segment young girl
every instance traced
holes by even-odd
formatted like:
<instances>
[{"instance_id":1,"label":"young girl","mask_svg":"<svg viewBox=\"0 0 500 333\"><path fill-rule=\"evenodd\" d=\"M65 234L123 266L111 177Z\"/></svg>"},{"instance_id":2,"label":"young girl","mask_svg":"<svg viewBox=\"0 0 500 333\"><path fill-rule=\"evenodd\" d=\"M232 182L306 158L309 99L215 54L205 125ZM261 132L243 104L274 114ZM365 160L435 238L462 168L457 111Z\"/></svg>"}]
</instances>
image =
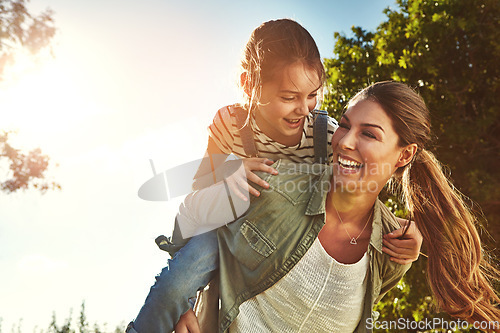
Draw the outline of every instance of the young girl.
<instances>
[{"instance_id":1,"label":"young girl","mask_svg":"<svg viewBox=\"0 0 500 333\"><path fill-rule=\"evenodd\" d=\"M269 184L253 172L260 171L275 175L278 171L270 166L277 158L306 163L314 163L313 134L313 116L311 112L318 102L318 95L325 80L325 74L317 46L308 32L296 22L287 19L265 22L254 30L246 46L242 63L241 86L247 99L244 105L230 105L219 110L209 128L210 136L206 155L213 163L200 166L197 178L209 173L221 163L212 157L217 154L234 154L242 158L248 180L264 189L269 188ZM176 222L170 254L182 247L173 257L157 278L139 314L128 330L142 333L171 332L180 316L190 308L188 299L194 297L197 291L207 285L218 266L217 234L215 230L198 235L183 245ZM391 234L386 250L396 262L404 264L417 259L421 240L418 231L405 235L406 239L397 239L404 234L401 229ZM258 157L246 156L236 121L237 113L245 113L247 124L252 128ZM260 192L246 182L239 181L239 187L258 197ZM338 126L332 117L328 119L328 143ZM332 150L329 146L328 163L332 158Z\"/></svg>"}]
</instances>

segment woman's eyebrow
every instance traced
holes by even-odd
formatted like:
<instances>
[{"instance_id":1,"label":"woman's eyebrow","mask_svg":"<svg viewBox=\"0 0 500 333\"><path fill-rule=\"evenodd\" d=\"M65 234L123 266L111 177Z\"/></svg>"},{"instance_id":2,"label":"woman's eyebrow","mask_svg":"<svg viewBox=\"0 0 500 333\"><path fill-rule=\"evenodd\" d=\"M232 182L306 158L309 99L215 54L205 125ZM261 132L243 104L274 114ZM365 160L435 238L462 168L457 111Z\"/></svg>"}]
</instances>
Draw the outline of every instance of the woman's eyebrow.
<instances>
[{"instance_id":1,"label":"woman's eyebrow","mask_svg":"<svg viewBox=\"0 0 500 333\"><path fill-rule=\"evenodd\" d=\"M379 125L375 124L367 123L363 123L359 126L366 127L373 127L378 128L384 132L385 133L384 129ZM342 114L342 118L344 118L349 122L350 122L349 118L344 114L343 116Z\"/></svg>"},{"instance_id":2,"label":"woman's eyebrow","mask_svg":"<svg viewBox=\"0 0 500 333\"><path fill-rule=\"evenodd\" d=\"M378 128L383 132L385 133L384 129L380 126L375 124L367 123L362 123L361 126L366 127L373 127Z\"/></svg>"}]
</instances>

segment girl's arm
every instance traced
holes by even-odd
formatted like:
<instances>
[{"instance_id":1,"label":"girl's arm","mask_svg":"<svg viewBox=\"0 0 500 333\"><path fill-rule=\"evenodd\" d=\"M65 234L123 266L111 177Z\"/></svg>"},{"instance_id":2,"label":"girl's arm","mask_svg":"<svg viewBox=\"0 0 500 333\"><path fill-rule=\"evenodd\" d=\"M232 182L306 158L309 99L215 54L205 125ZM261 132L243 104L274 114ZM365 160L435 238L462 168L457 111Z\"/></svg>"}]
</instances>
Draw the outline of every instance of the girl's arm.
<instances>
[{"instance_id":1,"label":"girl's arm","mask_svg":"<svg viewBox=\"0 0 500 333\"><path fill-rule=\"evenodd\" d=\"M268 184L253 172L258 171L266 172L275 175L279 172L270 166L275 162L266 158L246 158L242 160L245 171L244 177L232 177L228 180L228 184L235 194L243 200L247 200L247 199L243 192L248 192L255 196L259 196L260 192L250 185L249 182L252 182L264 188L268 188L270 184ZM215 184L215 170L224 163L228 155L223 152L217 145L213 139L209 136L208 146L201 164L195 176L195 180L193 186L194 190L202 188L204 184L198 184L197 179L205 178L208 174L213 173L213 179Z\"/></svg>"},{"instance_id":2,"label":"girl's arm","mask_svg":"<svg viewBox=\"0 0 500 333\"><path fill-rule=\"evenodd\" d=\"M204 178L210 173L214 173L216 169L222 165L228 155L223 152L222 151L211 137L209 137L207 148L201 163L194 177L193 190L197 190L203 188L203 184L198 183L197 180Z\"/></svg>"},{"instance_id":3,"label":"girl's arm","mask_svg":"<svg viewBox=\"0 0 500 333\"><path fill-rule=\"evenodd\" d=\"M414 222L398 218L398 220L402 227L390 233L383 236L383 246L382 251L391 256L390 260L400 264L405 265L417 260L419 256L423 238L415 223ZM410 225L406 233L404 231L408 222Z\"/></svg>"},{"instance_id":4,"label":"girl's arm","mask_svg":"<svg viewBox=\"0 0 500 333\"><path fill-rule=\"evenodd\" d=\"M190 193L184 200L180 206L176 219L183 239L189 238L218 228L235 220L242 215L248 210L250 204L249 200L241 200L227 184L231 178L239 176L238 173L244 173L241 163L240 168L232 175L227 178L223 182L219 182L203 189Z\"/></svg>"}]
</instances>

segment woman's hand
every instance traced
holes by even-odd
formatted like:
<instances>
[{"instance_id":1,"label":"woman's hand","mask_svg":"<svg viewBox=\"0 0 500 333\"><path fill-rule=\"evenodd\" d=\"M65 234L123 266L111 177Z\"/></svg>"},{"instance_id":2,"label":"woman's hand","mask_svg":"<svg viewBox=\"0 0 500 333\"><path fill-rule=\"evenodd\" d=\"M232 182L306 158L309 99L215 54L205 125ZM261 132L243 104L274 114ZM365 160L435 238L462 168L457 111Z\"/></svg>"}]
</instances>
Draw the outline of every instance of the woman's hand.
<instances>
[{"instance_id":1,"label":"woman's hand","mask_svg":"<svg viewBox=\"0 0 500 333\"><path fill-rule=\"evenodd\" d=\"M181 316L174 329L175 329L175 333L200 333L200 329L197 317L192 309L189 309L188 311Z\"/></svg>"},{"instance_id":2,"label":"woman's hand","mask_svg":"<svg viewBox=\"0 0 500 333\"><path fill-rule=\"evenodd\" d=\"M236 172L226 179L228 185L234 194L244 201L248 200L247 196L243 192L251 194L258 197L261 193L248 183L252 182L266 189L269 188L269 184L254 173L256 171L266 172L273 175L277 175L278 171L270 166L275 162L266 158L246 158L242 160L242 167Z\"/></svg>"},{"instance_id":3,"label":"woman's hand","mask_svg":"<svg viewBox=\"0 0 500 333\"><path fill-rule=\"evenodd\" d=\"M391 256L390 260L403 265L408 264L418 259L423 238L415 223L414 222L398 218L398 220L402 226L402 227L390 233L383 236L383 242L384 246L382 249L383 252ZM403 236L404 231L407 223L410 223L408 230Z\"/></svg>"}]
</instances>

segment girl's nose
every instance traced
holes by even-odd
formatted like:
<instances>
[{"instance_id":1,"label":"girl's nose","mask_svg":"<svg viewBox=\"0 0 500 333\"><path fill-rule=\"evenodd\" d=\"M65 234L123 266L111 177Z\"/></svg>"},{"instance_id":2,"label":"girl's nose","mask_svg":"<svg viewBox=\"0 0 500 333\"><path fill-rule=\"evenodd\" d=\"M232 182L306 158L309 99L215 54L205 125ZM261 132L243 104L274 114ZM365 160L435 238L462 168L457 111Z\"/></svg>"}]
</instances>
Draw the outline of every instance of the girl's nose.
<instances>
[{"instance_id":1,"label":"girl's nose","mask_svg":"<svg viewBox=\"0 0 500 333\"><path fill-rule=\"evenodd\" d=\"M306 116L307 115L308 115L311 110L309 110L309 107L307 101L301 101L299 105L297 106L296 111L297 114Z\"/></svg>"}]
</instances>

